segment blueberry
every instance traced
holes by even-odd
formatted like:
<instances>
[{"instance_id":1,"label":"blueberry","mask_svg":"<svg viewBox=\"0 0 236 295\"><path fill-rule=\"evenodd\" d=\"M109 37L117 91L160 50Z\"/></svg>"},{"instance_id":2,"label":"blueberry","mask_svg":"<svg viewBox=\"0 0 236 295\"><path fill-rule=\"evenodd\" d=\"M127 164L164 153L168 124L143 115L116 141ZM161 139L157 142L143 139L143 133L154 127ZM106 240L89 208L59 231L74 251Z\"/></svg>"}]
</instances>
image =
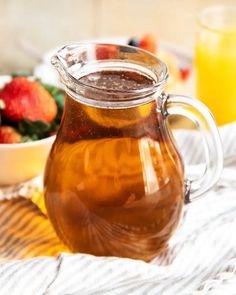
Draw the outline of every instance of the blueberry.
<instances>
[{"instance_id":1,"label":"blueberry","mask_svg":"<svg viewBox=\"0 0 236 295\"><path fill-rule=\"evenodd\" d=\"M130 38L128 42L128 45L132 46L137 47L139 46L139 42L138 38Z\"/></svg>"}]
</instances>

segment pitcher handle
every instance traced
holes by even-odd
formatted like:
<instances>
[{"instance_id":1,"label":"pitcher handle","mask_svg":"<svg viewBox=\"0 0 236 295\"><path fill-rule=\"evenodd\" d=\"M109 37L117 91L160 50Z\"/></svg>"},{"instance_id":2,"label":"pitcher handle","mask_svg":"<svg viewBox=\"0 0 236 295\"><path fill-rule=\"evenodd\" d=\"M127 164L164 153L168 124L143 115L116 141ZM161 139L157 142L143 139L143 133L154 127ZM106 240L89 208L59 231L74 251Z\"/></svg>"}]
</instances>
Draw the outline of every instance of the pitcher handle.
<instances>
[{"instance_id":1,"label":"pitcher handle","mask_svg":"<svg viewBox=\"0 0 236 295\"><path fill-rule=\"evenodd\" d=\"M186 196L185 202L188 203L193 201L197 199L214 186L218 180L221 174L223 167L223 152L222 145L220 137L217 126L213 117L208 108L202 103L199 100L184 96L178 95L170 95L162 94L162 104L161 111L165 118L172 115L179 115L184 116L191 120L195 124L201 135L205 153L206 164L204 173L199 177L193 180L186 180Z\"/></svg>"}]
</instances>

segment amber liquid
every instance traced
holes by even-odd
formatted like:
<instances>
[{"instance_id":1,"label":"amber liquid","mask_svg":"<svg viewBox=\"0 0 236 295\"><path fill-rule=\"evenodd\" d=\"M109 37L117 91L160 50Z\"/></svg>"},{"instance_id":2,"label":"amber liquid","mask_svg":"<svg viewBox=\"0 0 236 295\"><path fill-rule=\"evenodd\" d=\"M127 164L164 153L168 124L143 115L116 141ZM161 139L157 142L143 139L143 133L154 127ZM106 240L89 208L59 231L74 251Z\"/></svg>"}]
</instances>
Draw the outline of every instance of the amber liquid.
<instances>
[{"instance_id":1,"label":"amber liquid","mask_svg":"<svg viewBox=\"0 0 236 295\"><path fill-rule=\"evenodd\" d=\"M183 169L181 160L170 138L161 114L156 112L157 102L153 101L147 104L125 109L104 109L86 105L72 98L67 95L65 112L59 132L48 161L45 177L45 201L49 217L57 233L72 252L88 253L101 256L112 256L136 258L148 261L155 257L166 244L174 231L179 221L183 205ZM84 83L90 84L95 83L100 87L126 89L140 88L151 84L152 80L135 72L111 72L110 71L91 74L82 78Z\"/></svg>"}]
</instances>

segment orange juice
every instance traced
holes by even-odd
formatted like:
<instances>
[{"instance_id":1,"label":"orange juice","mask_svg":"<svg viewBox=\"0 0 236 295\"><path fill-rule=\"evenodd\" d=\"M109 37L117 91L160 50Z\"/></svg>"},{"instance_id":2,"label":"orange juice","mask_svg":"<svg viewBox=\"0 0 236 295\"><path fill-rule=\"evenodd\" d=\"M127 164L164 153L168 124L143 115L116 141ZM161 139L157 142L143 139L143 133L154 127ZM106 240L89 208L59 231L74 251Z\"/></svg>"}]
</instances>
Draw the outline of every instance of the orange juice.
<instances>
[{"instance_id":1,"label":"orange juice","mask_svg":"<svg viewBox=\"0 0 236 295\"><path fill-rule=\"evenodd\" d=\"M196 91L197 97L201 99L210 109L215 117L218 124L221 125L235 121L236 121L236 24L235 27L233 26L218 28L203 27L198 35L195 51L196 79Z\"/></svg>"}]
</instances>

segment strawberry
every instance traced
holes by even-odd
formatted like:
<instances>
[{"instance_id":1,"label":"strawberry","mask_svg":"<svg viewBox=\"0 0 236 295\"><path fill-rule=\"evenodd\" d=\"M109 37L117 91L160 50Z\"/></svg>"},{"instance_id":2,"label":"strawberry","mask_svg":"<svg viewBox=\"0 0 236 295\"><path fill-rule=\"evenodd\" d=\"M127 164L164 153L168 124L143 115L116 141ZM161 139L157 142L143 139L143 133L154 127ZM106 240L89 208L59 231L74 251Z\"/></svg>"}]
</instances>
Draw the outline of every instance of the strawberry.
<instances>
[{"instance_id":1,"label":"strawberry","mask_svg":"<svg viewBox=\"0 0 236 295\"><path fill-rule=\"evenodd\" d=\"M21 141L21 136L13 127L7 126L0 126L0 144L5 144L20 143Z\"/></svg>"},{"instance_id":2,"label":"strawberry","mask_svg":"<svg viewBox=\"0 0 236 295\"><path fill-rule=\"evenodd\" d=\"M141 38L139 43L139 47L148 51L155 54L157 51L157 47L156 38L151 34L147 34L145 35Z\"/></svg>"},{"instance_id":3,"label":"strawberry","mask_svg":"<svg viewBox=\"0 0 236 295\"><path fill-rule=\"evenodd\" d=\"M32 121L39 121L50 122L54 120L57 114L57 106L53 97L43 87L39 82L35 81L31 81L23 77L17 77L7 84L5 86L2 90L0 94L0 98L4 103L4 108L1 112L3 117L11 121L16 122L25 119Z\"/></svg>"},{"instance_id":4,"label":"strawberry","mask_svg":"<svg viewBox=\"0 0 236 295\"><path fill-rule=\"evenodd\" d=\"M96 58L100 60L106 59L110 59L114 58L117 54L117 51L116 46L108 45L98 45L96 49Z\"/></svg>"},{"instance_id":5,"label":"strawberry","mask_svg":"<svg viewBox=\"0 0 236 295\"><path fill-rule=\"evenodd\" d=\"M186 67L184 68L180 68L179 72L180 70L180 74L181 78L183 81L186 81L189 77L191 73L191 69Z\"/></svg>"}]
</instances>

